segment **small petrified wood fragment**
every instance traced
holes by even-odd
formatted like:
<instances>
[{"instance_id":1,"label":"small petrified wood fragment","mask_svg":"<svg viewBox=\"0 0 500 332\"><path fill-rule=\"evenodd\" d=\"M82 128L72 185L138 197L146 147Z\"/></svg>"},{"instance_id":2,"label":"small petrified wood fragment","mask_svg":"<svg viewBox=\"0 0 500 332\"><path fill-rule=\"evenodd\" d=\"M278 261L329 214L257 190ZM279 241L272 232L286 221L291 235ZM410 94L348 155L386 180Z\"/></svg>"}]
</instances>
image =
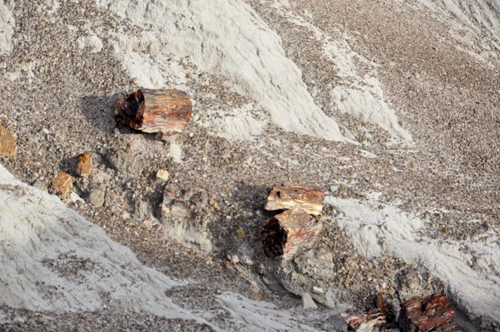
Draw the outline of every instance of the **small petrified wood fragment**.
<instances>
[{"instance_id":1,"label":"small petrified wood fragment","mask_svg":"<svg viewBox=\"0 0 500 332\"><path fill-rule=\"evenodd\" d=\"M353 314L348 316L344 318L350 327L355 331L361 331L365 332L374 331L382 331L386 330L387 322L385 317L379 309L375 309L367 313L359 314Z\"/></svg>"},{"instance_id":2,"label":"small petrified wood fragment","mask_svg":"<svg viewBox=\"0 0 500 332\"><path fill-rule=\"evenodd\" d=\"M79 157L79 162L77 163L77 167L76 172L77 174L83 177L88 177L90 174L93 167L91 158L89 152L86 152L80 156Z\"/></svg>"},{"instance_id":3,"label":"small petrified wood fragment","mask_svg":"<svg viewBox=\"0 0 500 332\"><path fill-rule=\"evenodd\" d=\"M238 266L226 261L224 265L235 277L239 277L244 283L248 285L251 290L252 294L258 296L261 290L257 282L251 277L245 271L242 267Z\"/></svg>"},{"instance_id":4,"label":"small petrified wood fragment","mask_svg":"<svg viewBox=\"0 0 500 332\"><path fill-rule=\"evenodd\" d=\"M403 332L430 331L434 331L440 329L450 329L457 326L458 324L455 313L451 307L449 299L439 293L435 293L429 296L424 296L405 301L401 306L401 311L399 321L400 327Z\"/></svg>"},{"instance_id":5,"label":"small petrified wood fragment","mask_svg":"<svg viewBox=\"0 0 500 332\"><path fill-rule=\"evenodd\" d=\"M186 126L192 115L192 104L189 97L185 92L177 90L168 90L160 89L156 90L150 89L141 89L126 98L118 103L115 110L115 114L123 117L126 123L134 129L149 133L158 133L158 137L163 140L174 139L179 135Z\"/></svg>"},{"instance_id":6,"label":"small petrified wood fragment","mask_svg":"<svg viewBox=\"0 0 500 332\"><path fill-rule=\"evenodd\" d=\"M51 187L52 192L56 194L64 201L70 197L72 189L73 186L72 181L72 177L68 174L62 171L61 171L58 176L54 179L52 180Z\"/></svg>"},{"instance_id":7,"label":"small petrified wood fragment","mask_svg":"<svg viewBox=\"0 0 500 332\"><path fill-rule=\"evenodd\" d=\"M174 194L170 192L165 190L164 193L162 205L161 204L162 217L184 218L188 216L188 207L187 203L183 200L175 198Z\"/></svg>"},{"instance_id":8,"label":"small petrified wood fragment","mask_svg":"<svg viewBox=\"0 0 500 332\"><path fill-rule=\"evenodd\" d=\"M299 209L292 209L277 215L271 218L263 231L264 241L264 249L268 255L281 256L285 259L293 258L299 249L311 247L318 239L322 229L322 223L303 210Z\"/></svg>"},{"instance_id":9,"label":"small petrified wood fragment","mask_svg":"<svg viewBox=\"0 0 500 332\"><path fill-rule=\"evenodd\" d=\"M301 209L312 215L320 215L323 208L323 201L325 194L322 188L316 186L291 183L285 183L283 184L279 184L273 187L267 199L266 210L272 211L275 210L286 210L296 208Z\"/></svg>"},{"instance_id":10,"label":"small petrified wood fragment","mask_svg":"<svg viewBox=\"0 0 500 332\"><path fill-rule=\"evenodd\" d=\"M9 132L0 124L0 157L2 157L13 158L15 154L16 150L16 145L15 147L16 142L15 137Z\"/></svg>"}]
</instances>

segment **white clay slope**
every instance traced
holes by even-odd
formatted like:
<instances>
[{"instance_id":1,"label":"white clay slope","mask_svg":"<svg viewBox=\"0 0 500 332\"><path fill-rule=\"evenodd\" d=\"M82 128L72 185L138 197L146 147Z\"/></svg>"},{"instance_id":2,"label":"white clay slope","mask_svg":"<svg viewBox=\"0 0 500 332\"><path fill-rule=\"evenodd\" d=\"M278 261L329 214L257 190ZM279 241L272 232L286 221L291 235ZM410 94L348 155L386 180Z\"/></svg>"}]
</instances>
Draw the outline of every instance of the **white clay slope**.
<instances>
[{"instance_id":1,"label":"white clay slope","mask_svg":"<svg viewBox=\"0 0 500 332\"><path fill-rule=\"evenodd\" d=\"M0 4L0 55L7 54L11 52L12 48L12 35L14 34L14 30L15 20L8 6L2 1Z\"/></svg>"},{"instance_id":2,"label":"white clay slope","mask_svg":"<svg viewBox=\"0 0 500 332\"><path fill-rule=\"evenodd\" d=\"M101 310L107 305L124 311L146 312L169 318L193 319L219 329L206 321L213 317L213 312L222 310L228 313L227 320L241 331L282 331L286 330L317 331L312 327L299 323L298 317L287 311L280 310L270 303L253 301L238 294L227 292L218 296L218 303L208 308L195 308L191 312L174 305L164 292L174 286L189 287L188 282L175 282L156 270L142 266L133 253L127 248L109 239L101 228L89 222L69 208L56 197L18 181L0 164L0 304L18 308L64 312L75 312ZM8 318L0 316L0 325Z\"/></svg>"},{"instance_id":3,"label":"white clay slope","mask_svg":"<svg viewBox=\"0 0 500 332\"><path fill-rule=\"evenodd\" d=\"M131 76L138 79L138 84L150 88L161 88L166 86L170 79L165 71L167 59L173 54L178 57L190 56L190 60L202 70L225 77L233 90L258 102L260 106L269 111L272 122L285 130L337 141L346 140L341 134L335 120L326 116L314 102L301 78L301 72L295 64L285 56L280 39L275 32L270 29L251 8L240 0L194 0L190 1L176 0L96 0L97 4L112 11L120 17L129 19L136 25L150 29L148 33L143 34L141 40L128 43L118 36L115 37L115 51ZM243 119L240 124L250 126L247 131L253 133L261 131L253 127L251 122ZM136 48L145 45L150 55L139 53Z\"/></svg>"},{"instance_id":4,"label":"white clay slope","mask_svg":"<svg viewBox=\"0 0 500 332\"><path fill-rule=\"evenodd\" d=\"M465 311L475 317L486 315L500 322L500 277L500 249L494 245L496 237L493 231L486 236L487 242L480 239L473 239L467 244L472 250L468 252L461 251L459 245L439 240L427 239L416 232L424 226L424 221L400 210L396 207L386 206L381 211L379 202L375 200L362 201L354 199L340 199L333 197L326 197L325 202L334 205L342 214L336 221L360 253L368 258L380 255L384 253L394 257L400 257L408 263L423 267L446 284L448 288L449 296ZM471 267L472 262L476 262L477 266L474 270Z\"/></svg>"}]
</instances>

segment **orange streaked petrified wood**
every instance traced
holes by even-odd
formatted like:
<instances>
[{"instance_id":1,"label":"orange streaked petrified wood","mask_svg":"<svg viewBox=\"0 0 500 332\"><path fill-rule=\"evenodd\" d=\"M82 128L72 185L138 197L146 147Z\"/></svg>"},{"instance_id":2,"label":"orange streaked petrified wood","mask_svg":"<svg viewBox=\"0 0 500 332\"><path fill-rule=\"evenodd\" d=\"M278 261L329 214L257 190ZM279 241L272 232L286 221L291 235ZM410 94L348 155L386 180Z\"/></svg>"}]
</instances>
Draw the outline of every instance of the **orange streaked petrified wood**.
<instances>
[{"instance_id":1,"label":"orange streaked petrified wood","mask_svg":"<svg viewBox=\"0 0 500 332\"><path fill-rule=\"evenodd\" d=\"M292 209L277 215L271 218L263 231L264 241L264 248L267 254L277 257L280 256L286 260L292 258L300 249L310 247L319 239L322 228L322 223L312 216L303 210L299 209Z\"/></svg>"},{"instance_id":2,"label":"orange streaked petrified wood","mask_svg":"<svg viewBox=\"0 0 500 332\"><path fill-rule=\"evenodd\" d=\"M130 127L148 133L158 133L157 138L164 140L171 140L176 139L186 126L192 115L192 104L189 97L185 92L177 90L155 89L140 89L118 103L115 110L115 114L121 116Z\"/></svg>"}]
</instances>

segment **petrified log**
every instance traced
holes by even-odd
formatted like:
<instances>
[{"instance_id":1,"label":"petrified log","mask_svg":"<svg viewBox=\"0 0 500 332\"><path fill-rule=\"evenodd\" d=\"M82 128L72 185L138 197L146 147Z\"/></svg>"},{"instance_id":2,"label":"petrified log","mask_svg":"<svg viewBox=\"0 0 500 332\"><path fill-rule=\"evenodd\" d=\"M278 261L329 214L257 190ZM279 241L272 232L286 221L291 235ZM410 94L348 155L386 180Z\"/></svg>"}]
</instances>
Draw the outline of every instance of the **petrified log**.
<instances>
[{"instance_id":1,"label":"petrified log","mask_svg":"<svg viewBox=\"0 0 500 332\"><path fill-rule=\"evenodd\" d=\"M52 180L51 187L52 192L56 194L64 201L70 196L72 189L73 184L72 183L72 177L68 174L62 171L61 171L57 177Z\"/></svg>"},{"instance_id":2,"label":"petrified log","mask_svg":"<svg viewBox=\"0 0 500 332\"><path fill-rule=\"evenodd\" d=\"M0 157L2 157L13 158L15 154L16 150L16 146L15 145L16 141L13 135L9 132L0 124Z\"/></svg>"},{"instance_id":3,"label":"petrified log","mask_svg":"<svg viewBox=\"0 0 500 332\"><path fill-rule=\"evenodd\" d=\"M264 249L268 255L281 256L285 259L293 258L299 249L311 247L318 239L322 228L322 223L303 210L299 209L292 209L277 215L271 218L263 231L264 241Z\"/></svg>"},{"instance_id":4,"label":"petrified log","mask_svg":"<svg viewBox=\"0 0 500 332\"><path fill-rule=\"evenodd\" d=\"M458 322L455 313L451 307L449 299L437 292L429 296L424 296L408 300L402 303L399 321L400 327L403 332L430 331L441 329L449 329L457 326Z\"/></svg>"},{"instance_id":5,"label":"petrified log","mask_svg":"<svg viewBox=\"0 0 500 332\"><path fill-rule=\"evenodd\" d=\"M77 167L76 172L77 174L83 177L88 177L93 167L91 158L89 152L86 152L80 156L79 157L79 162L77 163Z\"/></svg>"},{"instance_id":6,"label":"petrified log","mask_svg":"<svg viewBox=\"0 0 500 332\"><path fill-rule=\"evenodd\" d=\"M355 331L361 331L365 332L376 331L383 331L386 329L387 323L386 319L383 313L379 309L375 309L367 313L359 314L353 314L348 316L344 318L350 327Z\"/></svg>"},{"instance_id":7,"label":"petrified log","mask_svg":"<svg viewBox=\"0 0 500 332\"><path fill-rule=\"evenodd\" d=\"M279 184L272 188L267 200L266 209L270 211L277 210L286 210L296 208L301 209L312 215L320 215L323 208L323 201L325 194L322 188L316 186L291 183L286 183L282 184Z\"/></svg>"},{"instance_id":8,"label":"petrified log","mask_svg":"<svg viewBox=\"0 0 500 332\"><path fill-rule=\"evenodd\" d=\"M115 110L115 114L122 116L127 124L133 128L148 133L158 133L159 138L164 140L177 138L187 124L192 115L192 104L189 97L185 92L177 90L168 90L160 89L156 90L150 89L140 89L123 100L118 103Z\"/></svg>"}]
</instances>

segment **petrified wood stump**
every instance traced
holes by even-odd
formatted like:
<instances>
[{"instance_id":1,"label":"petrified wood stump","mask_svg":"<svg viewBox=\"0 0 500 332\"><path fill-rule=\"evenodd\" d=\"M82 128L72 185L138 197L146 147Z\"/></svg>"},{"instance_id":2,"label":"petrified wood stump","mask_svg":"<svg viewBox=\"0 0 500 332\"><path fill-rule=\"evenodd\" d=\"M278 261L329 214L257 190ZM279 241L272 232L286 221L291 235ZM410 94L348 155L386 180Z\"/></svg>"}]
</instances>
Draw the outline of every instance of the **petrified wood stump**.
<instances>
[{"instance_id":1,"label":"petrified wood stump","mask_svg":"<svg viewBox=\"0 0 500 332\"><path fill-rule=\"evenodd\" d=\"M267 254L275 256L281 256L285 259L293 258L299 249L311 247L319 238L322 228L322 223L303 210L299 209L293 209L284 212L271 218L263 231L264 241L264 248Z\"/></svg>"},{"instance_id":2,"label":"petrified wood stump","mask_svg":"<svg viewBox=\"0 0 500 332\"><path fill-rule=\"evenodd\" d=\"M367 313L361 314L356 314L350 315L344 318L350 327L355 331L361 331L365 332L376 331L386 331L387 322L385 317L379 309L375 309Z\"/></svg>"},{"instance_id":3,"label":"petrified wood stump","mask_svg":"<svg viewBox=\"0 0 500 332\"><path fill-rule=\"evenodd\" d=\"M296 208L301 209L312 215L320 215L323 208L323 201L325 194L321 187L316 186L291 183L285 183L283 184L279 184L273 187L268 197L267 203L265 208L270 211L277 210L286 210Z\"/></svg>"},{"instance_id":4,"label":"petrified wood stump","mask_svg":"<svg viewBox=\"0 0 500 332\"><path fill-rule=\"evenodd\" d=\"M188 216L187 204L184 200L178 199L170 192L165 190L164 192L162 205L161 206L162 217L184 218Z\"/></svg>"},{"instance_id":5,"label":"petrified wood stump","mask_svg":"<svg viewBox=\"0 0 500 332\"><path fill-rule=\"evenodd\" d=\"M158 137L164 140L177 138L192 117L192 104L189 97L185 92L177 90L168 90L160 89L156 90L150 89L141 89L126 98L118 103L114 113L124 118L125 122L134 129L149 133L158 133Z\"/></svg>"},{"instance_id":6,"label":"petrified wood stump","mask_svg":"<svg viewBox=\"0 0 500 332\"><path fill-rule=\"evenodd\" d=\"M13 135L10 133L0 124L0 157L2 157L13 158L15 154L16 150L16 146L15 145L16 141Z\"/></svg>"},{"instance_id":7,"label":"petrified wood stump","mask_svg":"<svg viewBox=\"0 0 500 332\"><path fill-rule=\"evenodd\" d=\"M77 164L77 168L76 173L81 176L84 177L88 177L93 167L91 158L89 152L86 152L80 156L79 157L79 161Z\"/></svg>"},{"instance_id":8,"label":"petrified wood stump","mask_svg":"<svg viewBox=\"0 0 500 332\"><path fill-rule=\"evenodd\" d=\"M72 182L72 177L68 174L62 171L61 171L57 177L52 180L51 187L52 192L58 195L63 201L69 198L70 197L73 185Z\"/></svg>"},{"instance_id":9,"label":"petrified wood stump","mask_svg":"<svg viewBox=\"0 0 500 332\"><path fill-rule=\"evenodd\" d=\"M405 301L401 306L401 312L399 320L400 327L403 332L432 331L439 329L449 329L454 327L458 324L455 313L451 307L449 299L439 293L436 293L429 296L425 296Z\"/></svg>"}]
</instances>

